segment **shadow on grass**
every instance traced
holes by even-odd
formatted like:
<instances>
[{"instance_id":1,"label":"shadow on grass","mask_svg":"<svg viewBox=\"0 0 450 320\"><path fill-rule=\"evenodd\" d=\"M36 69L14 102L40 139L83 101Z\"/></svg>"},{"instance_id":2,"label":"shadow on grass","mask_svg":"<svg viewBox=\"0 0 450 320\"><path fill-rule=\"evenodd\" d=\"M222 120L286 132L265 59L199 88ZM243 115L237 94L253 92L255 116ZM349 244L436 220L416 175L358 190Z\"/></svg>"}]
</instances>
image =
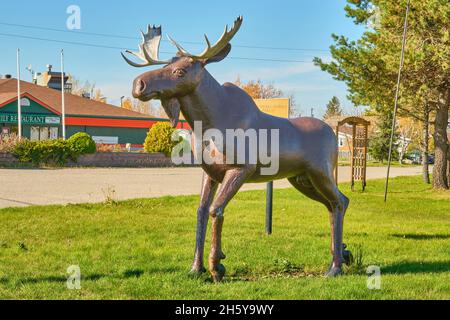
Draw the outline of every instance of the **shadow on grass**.
<instances>
[{"instance_id":1,"label":"shadow on grass","mask_svg":"<svg viewBox=\"0 0 450 320\"><path fill-rule=\"evenodd\" d=\"M126 279L139 278L145 274L164 273L173 273L183 271L174 267L168 267L166 268L152 268L144 270L138 268L126 269L125 271L107 274L94 273L81 276L81 281L97 281L101 279L107 278L112 279ZM6 277L0 277L0 283L5 285L12 281L17 285L20 284L54 283L59 283L64 284L68 281L68 276L46 276L42 277L33 277L15 278L11 279Z\"/></svg>"},{"instance_id":2,"label":"shadow on grass","mask_svg":"<svg viewBox=\"0 0 450 320\"><path fill-rule=\"evenodd\" d=\"M412 261L410 262L402 262L389 265L382 268L382 274L397 274L418 273L439 273L450 272L450 261L425 262Z\"/></svg>"},{"instance_id":3,"label":"shadow on grass","mask_svg":"<svg viewBox=\"0 0 450 320\"><path fill-rule=\"evenodd\" d=\"M118 274L100 274L96 273L87 275L81 277L81 281L97 281L104 278L111 278L122 279L137 278L141 277L146 271L139 269L130 269ZM64 284L67 282L68 278L64 276L46 276L44 277L39 277L16 279L16 284L26 284L49 283L59 283ZM7 284L10 280L6 278L1 278L0 281L1 284Z\"/></svg>"},{"instance_id":4,"label":"shadow on grass","mask_svg":"<svg viewBox=\"0 0 450 320\"><path fill-rule=\"evenodd\" d=\"M141 277L144 273L144 271L140 269L130 269L125 271L124 271L122 275L123 278L137 278Z\"/></svg>"},{"instance_id":5,"label":"shadow on grass","mask_svg":"<svg viewBox=\"0 0 450 320\"><path fill-rule=\"evenodd\" d=\"M392 234L391 236L396 238L412 240L435 240L435 239L439 240L443 240L450 239L450 235L448 234Z\"/></svg>"}]
</instances>

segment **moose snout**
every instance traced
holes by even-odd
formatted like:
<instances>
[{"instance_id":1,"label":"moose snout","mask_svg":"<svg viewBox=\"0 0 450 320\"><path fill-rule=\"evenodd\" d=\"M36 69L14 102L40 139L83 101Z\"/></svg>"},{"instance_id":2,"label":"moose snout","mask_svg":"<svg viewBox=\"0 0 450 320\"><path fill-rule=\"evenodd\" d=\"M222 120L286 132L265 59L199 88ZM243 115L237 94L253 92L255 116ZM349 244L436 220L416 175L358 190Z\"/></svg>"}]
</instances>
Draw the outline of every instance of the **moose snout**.
<instances>
[{"instance_id":1,"label":"moose snout","mask_svg":"<svg viewBox=\"0 0 450 320\"><path fill-rule=\"evenodd\" d=\"M134 83L133 87L133 91L132 94L134 98L141 98L144 94L146 89L146 85L145 81L140 78L137 78Z\"/></svg>"}]
</instances>

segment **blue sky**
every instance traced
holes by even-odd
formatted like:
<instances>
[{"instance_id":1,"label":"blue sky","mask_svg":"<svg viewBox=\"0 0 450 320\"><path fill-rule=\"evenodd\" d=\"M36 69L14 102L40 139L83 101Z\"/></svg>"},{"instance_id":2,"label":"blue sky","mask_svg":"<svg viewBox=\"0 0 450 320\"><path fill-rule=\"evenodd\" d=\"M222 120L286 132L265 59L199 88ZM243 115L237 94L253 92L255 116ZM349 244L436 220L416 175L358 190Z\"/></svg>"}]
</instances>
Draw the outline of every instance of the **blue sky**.
<instances>
[{"instance_id":1,"label":"blue sky","mask_svg":"<svg viewBox=\"0 0 450 320\"><path fill-rule=\"evenodd\" d=\"M203 42L203 34L207 33L211 41L215 41L221 34L225 25L230 25L239 14L244 16L243 26L231 43L236 45L307 49L303 50L276 50L233 47L230 57L240 57L302 61L306 62L277 62L245 60L229 58L217 64L208 65L208 69L220 82L233 81L239 76L244 81L258 78L268 83L273 83L288 95L294 94L299 112L307 116L314 107L316 116L321 116L329 99L334 95L340 98L345 109L351 112L353 108L346 98L346 87L321 71L311 63L312 57L317 56L330 59L328 51L332 33L343 34L352 38L358 38L364 30L354 25L344 12L345 0L310 0L272 1L261 0L193 1L144 1L138 0L118 1L82 0L64 1L41 0L37 1L0 1L0 8L0 34L10 34L124 48L136 49L139 42L139 30L149 24L162 24L164 36L168 34L181 42ZM60 70L59 51L64 47L66 60L66 71L83 80L94 82L104 93L110 103L118 104L122 95L130 96L132 79L142 71L129 66L120 58L120 49L107 49L41 41L0 35L0 74L16 74L15 60L16 48L22 48L22 75L25 80L31 80L30 74L24 68L30 63L36 71L44 71L47 64L54 64L54 70ZM3 25L9 23L68 30L65 24L69 16L66 12L69 5L78 5L81 10L81 30L73 32L60 32ZM100 33L136 37L136 39L120 38L85 35L78 32ZM189 51L198 52L203 51L203 44L183 44ZM175 52L173 47L165 41L161 44L161 52ZM160 54L164 59L169 54Z\"/></svg>"}]
</instances>

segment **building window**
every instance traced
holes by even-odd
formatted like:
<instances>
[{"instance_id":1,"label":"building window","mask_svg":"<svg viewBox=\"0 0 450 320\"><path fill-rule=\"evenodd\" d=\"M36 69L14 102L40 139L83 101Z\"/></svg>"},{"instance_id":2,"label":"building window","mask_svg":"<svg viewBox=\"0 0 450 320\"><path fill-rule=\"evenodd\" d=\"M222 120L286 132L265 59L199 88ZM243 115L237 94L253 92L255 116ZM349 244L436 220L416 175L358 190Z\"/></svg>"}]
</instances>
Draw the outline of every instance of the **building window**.
<instances>
[{"instance_id":1,"label":"building window","mask_svg":"<svg viewBox=\"0 0 450 320\"><path fill-rule=\"evenodd\" d=\"M39 127L32 126L30 129L30 140L33 141L39 141Z\"/></svg>"},{"instance_id":2,"label":"building window","mask_svg":"<svg viewBox=\"0 0 450 320\"><path fill-rule=\"evenodd\" d=\"M44 127L32 126L30 129L30 140L33 141L42 141L52 139L57 139L58 137L58 127Z\"/></svg>"},{"instance_id":3,"label":"building window","mask_svg":"<svg viewBox=\"0 0 450 320\"><path fill-rule=\"evenodd\" d=\"M2 127L2 134L8 135L10 132L10 128L6 127Z\"/></svg>"},{"instance_id":4,"label":"building window","mask_svg":"<svg viewBox=\"0 0 450 320\"><path fill-rule=\"evenodd\" d=\"M53 139L58 139L58 127L50 127L50 139L55 140Z\"/></svg>"},{"instance_id":5,"label":"building window","mask_svg":"<svg viewBox=\"0 0 450 320\"><path fill-rule=\"evenodd\" d=\"M39 132L40 136L39 137L40 141L44 141L49 139L49 128L47 127L40 127L40 134Z\"/></svg>"},{"instance_id":6,"label":"building window","mask_svg":"<svg viewBox=\"0 0 450 320\"><path fill-rule=\"evenodd\" d=\"M1 129L0 134L4 136L9 136L11 134L18 134L18 127L13 125L14 126L12 126L5 124L0 124Z\"/></svg>"}]
</instances>

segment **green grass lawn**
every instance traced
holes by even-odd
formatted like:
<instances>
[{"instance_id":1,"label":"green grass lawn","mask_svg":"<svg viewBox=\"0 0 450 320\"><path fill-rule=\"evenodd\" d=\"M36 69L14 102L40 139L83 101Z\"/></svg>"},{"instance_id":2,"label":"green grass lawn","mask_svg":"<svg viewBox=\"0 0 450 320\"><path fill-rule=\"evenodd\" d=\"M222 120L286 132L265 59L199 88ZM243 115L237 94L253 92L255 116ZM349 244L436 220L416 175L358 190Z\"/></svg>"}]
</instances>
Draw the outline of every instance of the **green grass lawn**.
<instances>
[{"instance_id":1,"label":"green grass lawn","mask_svg":"<svg viewBox=\"0 0 450 320\"><path fill-rule=\"evenodd\" d=\"M274 213L274 234L266 237L264 230L265 192L259 191L241 192L227 208L223 234L223 248L228 257L224 262L228 272L222 284L212 284L207 276L192 279L188 275L194 248L197 196L136 200L114 203L20 208L0 210L0 298L35 299L318 299L450 299L450 192L434 192L417 177L392 179L389 204L383 204L383 181L369 181L366 193L350 192L348 183L341 186L351 201L345 224L345 243L363 262L346 270L346 276L330 279L322 277L330 261L328 214L323 206L305 198L293 189L275 190ZM370 265L380 266L382 274L381 290L367 290L365 268ZM70 290L66 288L67 268L71 265L80 265L82 275L81 290Z\"/></svg>"}]
</instances>

